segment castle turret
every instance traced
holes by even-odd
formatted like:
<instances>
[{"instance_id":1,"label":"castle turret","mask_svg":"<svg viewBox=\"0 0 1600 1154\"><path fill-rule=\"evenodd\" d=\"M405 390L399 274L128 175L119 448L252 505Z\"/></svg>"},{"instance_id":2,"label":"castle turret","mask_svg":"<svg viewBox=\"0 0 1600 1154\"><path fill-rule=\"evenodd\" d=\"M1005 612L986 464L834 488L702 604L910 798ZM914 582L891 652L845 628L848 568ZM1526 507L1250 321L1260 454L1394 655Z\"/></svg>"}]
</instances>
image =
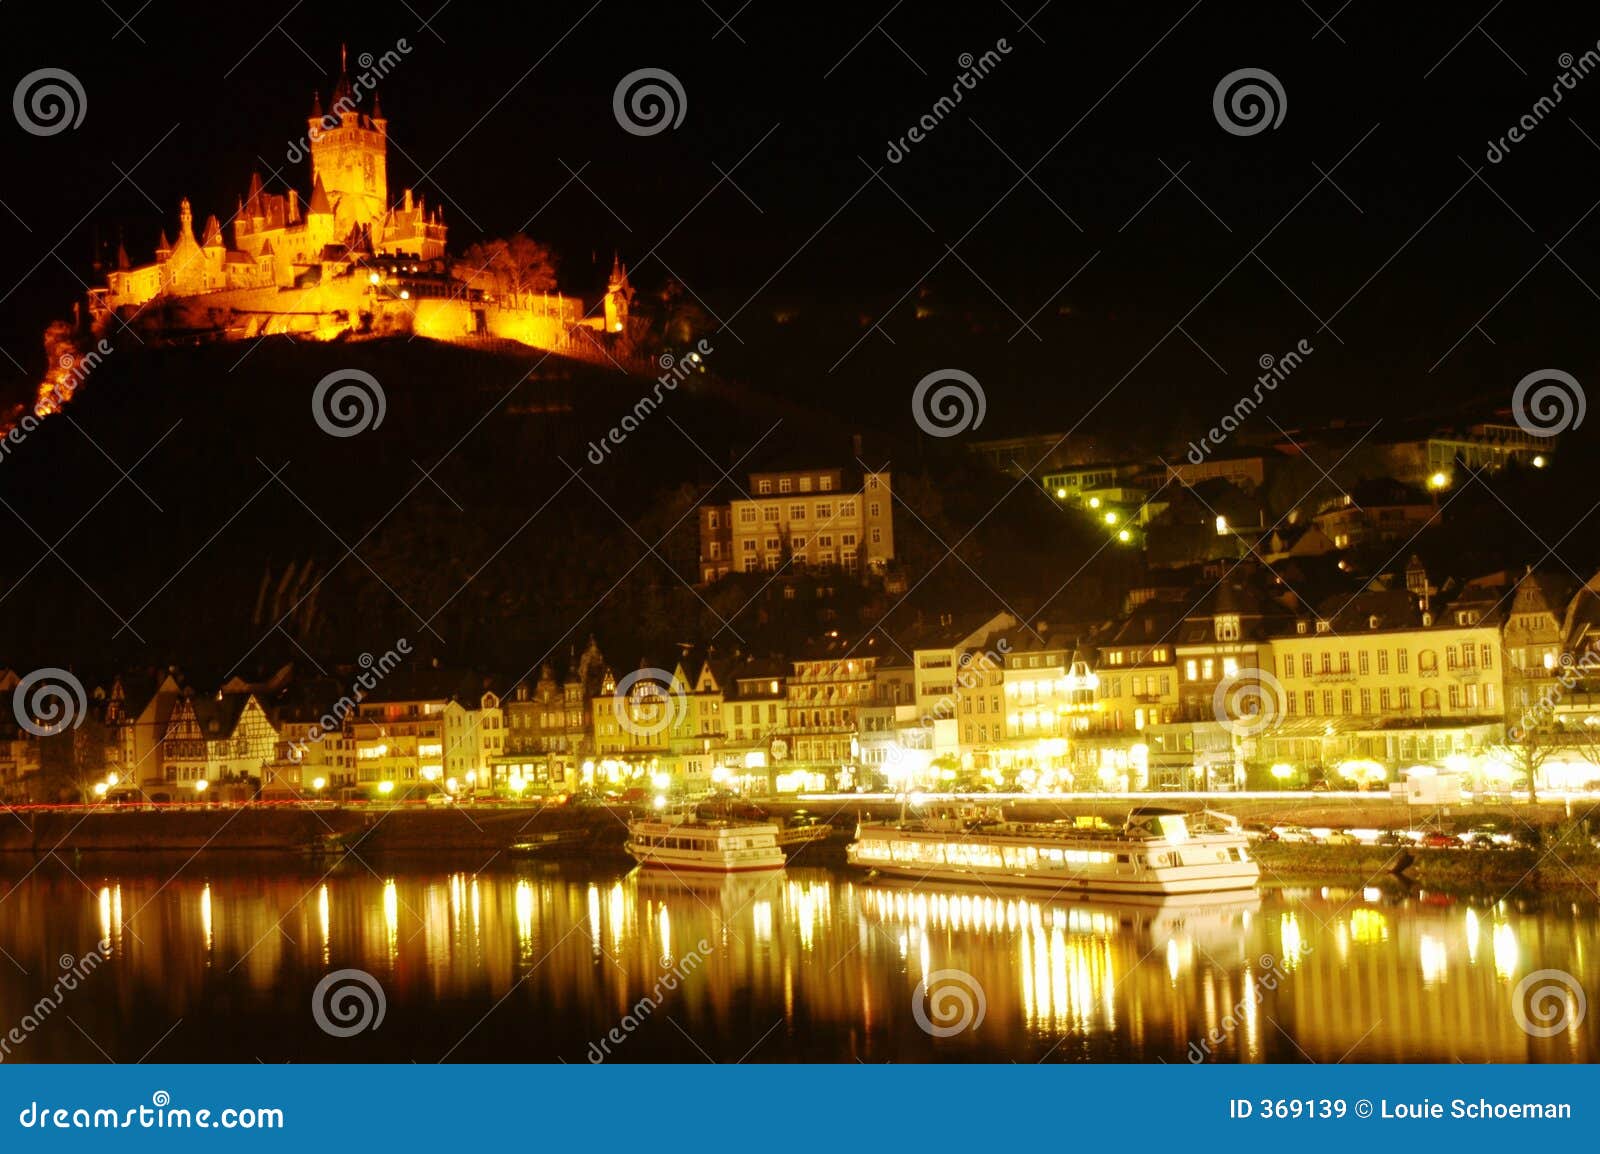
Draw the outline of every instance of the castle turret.
<instances>
[{"instance_id":1,"label":"castle turret","mask_svg":"<svg viewBox=\"0 0 1600 1154\"><path fill-rule=\"evenodd\" d=\"M207 217L204 227L202 243L203 247L223 247L223 242L220 229L220 225L216 216L212 214Z\"/></svg>"},{"instance_id":2,"label":"castle turret","mask_svg":"<svg viewBox=\"0 0 1600 1154\"><path fill-rule=\"evenodd\" d=\"M171 254L172 250L172 246L163 228L160 233L158 243L155 252L157 262L164 262Z\"/></svg>"},{"instance_id":3,"label":"castle turret","mask_svg":"<svg viewBox=\"0 0 1600 1154\"><path fill-rule=\"evenodd\" d=\"M180 204L180 225L178 237L178 243L181 247L186 240L191 244L195 244L192 222L193 216L191 204L188 198L184 197Z\"/></svg>"},{"instance_id":4,"label":"castle turret","mask_svg":"<svg viewBox=\"0 0 1600 1154\"><path fill-rule=\"evenodd\" d=\"M625 267L620 260L620 254L614 252L614 259L604 299L605 325L607 332L622 333L626 328L633 293Z\"/></svg>"},{"instance_id":5,"label":"castle turret","mask_svg":"<svg viewBox=\"0 0 1600 1154\"><path fill-rule=\"evenodd\" d=\"M263 227L265 214L262 182L259 173L253 171L243 211L245 219L250 221L252 231L258 231Z\"/></svg>"},{"instance_id":6,"label":"castle turret","mask_svg":"<svg viewBox=\"0 0 1600 1154\"><path fill-rule=\"evenodd\" d=\"M311 215L332 215L332 208L320 174L314 177L313 191L309 203L308 210Z\"/></svg>"}]
</instances>

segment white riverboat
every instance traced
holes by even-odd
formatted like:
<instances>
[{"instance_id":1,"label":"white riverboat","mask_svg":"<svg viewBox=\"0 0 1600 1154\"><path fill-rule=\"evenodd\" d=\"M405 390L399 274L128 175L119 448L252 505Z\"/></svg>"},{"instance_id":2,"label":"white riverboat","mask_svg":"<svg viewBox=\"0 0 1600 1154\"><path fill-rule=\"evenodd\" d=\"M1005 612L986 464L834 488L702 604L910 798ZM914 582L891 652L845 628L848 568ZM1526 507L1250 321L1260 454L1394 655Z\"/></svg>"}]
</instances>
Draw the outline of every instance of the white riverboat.
<instances>
[{"instance_id":1,"label":"white riverboat","mask_svg":"<svg viewBox=\"0 0 1600 1154\"><path fill-rule=\"evenodd\" d=\"M782 870L787 857L778 842L779 828L773 824L732 820L703 820L689 814L666 814L629 823L626 850L644 867L674 871L729 874Z\"/></svg>"},{"instance_id":2,"label":"white riverboat","mask_svg":"<svg viewBox=\"0 0 1600 1154\"><path fill-rule=\"evenodd\" d=\"M917 819L860 823L847 855L850 863L885 875L933 881L961 881L1044 889L1058 893L1165 895L1225 893L1253 889L1259 880L1259 865L1251 858L1245 834L1233 817L1204 810L1197 814L1152 807L1135 808L1120 828L1071 822L1017 822L1003 820L998 807L970 807Z\"/></svg>"}]
</instances>

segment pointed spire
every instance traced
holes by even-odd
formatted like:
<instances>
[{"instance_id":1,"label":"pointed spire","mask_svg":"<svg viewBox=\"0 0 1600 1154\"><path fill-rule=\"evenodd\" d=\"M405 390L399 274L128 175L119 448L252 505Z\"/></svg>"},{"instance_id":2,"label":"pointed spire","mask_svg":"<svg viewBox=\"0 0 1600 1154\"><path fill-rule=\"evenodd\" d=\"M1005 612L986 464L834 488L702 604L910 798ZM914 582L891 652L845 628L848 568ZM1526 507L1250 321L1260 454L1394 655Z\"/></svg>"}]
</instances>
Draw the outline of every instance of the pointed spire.
<instances>
[{"instance_id":1,"label":"pointed spire","mask_svg":"<svg viewBox=\"0 0 1600 1154\"><path fill-rule=\"evenodd\" d=\"M313 93L313 102L311 114L311 118L320 121L323 117L324 113L319 94L314 88Z\"/></svg>"},{"instance_id":2,"label":"pointed spire","mask_svg":"<svg viewBox=\"0 0 1600 1154\"><path fill-rule=\"evenodd\" d=\"M170 254L172 246L163 228L160 233L157 249L157 255Z\"/></svg>"},{"instance_id":3,"label":"pointed spire","mask_svg":"<svg viewBox=\"0 0 1600 1154\"><path fill-rule=\"evenodd\" d=\"M380 97L378 93L374 90L371 117L374 121L385 119L382 110Z\"/></svg>"},{"instance_id":4,"label":"pointed spire","mask_svg":"<svg viewBox=\"0 0 1600 1154\"><path fill-rule=\"evenodd\" d=\"M119 230L119 236L116 259L118 270L126 270L130 268L130 260Z\"/></svg>"},{"instance_id":5,"label":"pointed spire","mask_svg":"<svg viewBox=\"0 0 1600 1154\"><path fill-rule=\"evenodd\" d=\"M342 116L350 108L353 101L352 90L347 71L347 51L345 46L341 44L341 55L340 74L330 98L332 107Z\"/></svg>"},{"instance_id":6,"label":"pointed spire","mask_svg":"<svg viewBox=\"0 0 1600 1154\"><path fill-rule=\"evenodd\" d=\"M248 190L246 203L249 209L249 215L253 218L263 217L263 186L259 172L253 172Z\"/></svg>"},{"instance_id":7,"label":"pointed spire","mask_svg":"<svg viewBox=\"0 0 1600 1154\"><path fill-rule=\"evenodd\" d=\"M186 237L193 242L192 213L192 207L189 198L183 197L180 204L180 229L179 236L180 242Z\"/></svg>"},{"instance_id":8,"label":"pointed spire","mask_svg":"<svg viewBox=\"0 0 1600 1154\"><path fill-rule=\"evenodd\" d=\"M313 215L320 214L331 214L332 209L319 172L315 179L313 191L308 207L308 212Z\"/></svg>"},{"instance_id":9,"label":"pointed spire","mask_svg":"<svg viewBox=\"0 0 1600 1154\"><path fill-rule=\"evenodd\" d=\"M219 246L223 244L218 219L213 213L207 217L204 227L202 245L207 246Z\"/></svg>"}]
</instances>

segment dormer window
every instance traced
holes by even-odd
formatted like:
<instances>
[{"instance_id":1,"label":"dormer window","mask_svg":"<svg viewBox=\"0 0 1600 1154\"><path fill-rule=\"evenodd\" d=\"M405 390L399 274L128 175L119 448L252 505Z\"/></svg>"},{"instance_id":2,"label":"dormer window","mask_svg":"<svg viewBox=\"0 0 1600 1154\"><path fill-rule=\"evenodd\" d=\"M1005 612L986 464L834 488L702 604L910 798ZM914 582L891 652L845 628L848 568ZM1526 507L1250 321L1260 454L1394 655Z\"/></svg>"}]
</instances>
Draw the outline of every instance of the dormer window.
<instances>
[{"instance_id":1,"label":"dormer window","mask_svg":"<svg viewBox=\"0 0 1600 1154\"><path fill-rule=\"evenodd\" d=\"M1240 637L1240 618L1236 615L1222 615L1214 618L1214 627L1216 639L1222 642L1231 642L1238 641Z\"/></svg>"},{"instance_id":2,"label":"dormer window","mask_svg":"<svg viewBox=\"0 0 1600 1154\"><path fill-rule=\"evenodd\" d=\"M1308 622L1301 620L1296 622L1296 632L1300 635L1305 635L1308 630Z\"/></svg>"},{"instance_id":3,"label":"dormer window","mask_svg":"<svg viewBox=\"0 0 1600 1154\"><path fill-rule=\"evenodd\" d=\"M1380 619L1378 615L1374 614L1369 616L1369 629L1375 630L1379 628L1380 623Z\"/></svg>"},{"instance_id":4,"label":"dormer window","mask_svg":"<svg viewBox=\"0 0 1600 1154\"><path fill-rule=\"evenodd\" d=\"M1326 620L1318 620L1316 623L1316 633L1321 634L1325 634L1331 632L1331 623Z\"/></svg>"}]
</instances>

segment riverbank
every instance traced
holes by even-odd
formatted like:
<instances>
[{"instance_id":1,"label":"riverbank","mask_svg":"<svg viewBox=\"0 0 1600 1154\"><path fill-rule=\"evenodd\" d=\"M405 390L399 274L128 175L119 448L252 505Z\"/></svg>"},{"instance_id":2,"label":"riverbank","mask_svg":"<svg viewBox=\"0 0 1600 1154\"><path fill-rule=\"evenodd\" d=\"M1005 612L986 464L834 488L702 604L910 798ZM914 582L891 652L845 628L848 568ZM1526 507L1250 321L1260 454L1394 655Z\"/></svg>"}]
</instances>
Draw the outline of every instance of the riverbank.
<instances>
[{"instance_id":1,"label":"riverbank","mask_svg":"<svg viewBox=\"0 0 1600 1154\"><path fill-rule=\"evenodd\" d=\"M1370 885L1397 878L1438 890L1471 891L1585 891L1594 895L1600 885L1600 854L1583 845L1564 845L1556 849L1478 850L1315 845L1264 841L1255 843L1252 851L1263 869L1263 882L1318 880L1337 884ZM1404 855L1412 859L1401 875L1393 872Z\"/></svg>"},{"instance_id":2,"label":"riverbank","mask_svg":"<svg viewBox=\"0 0 1600 1154\"><path fill-rule=\"evenodd\" d=\"M275 851L314 853L353 849L361 853L420 853L440 851L505 851L549 833L567 835L541 848L540 853L591 856L622 852L627 818L625 811L602 808L542 807L452 807L439 809L252 806L248 807L127 812L112 810L17 810L0 823L0 852L30 853Z\"/></svg>"},{"instance_id":3,"label":"riverbank","mask_svg":"<svg viewBox=\"0 0 1600 1154\"><path fill-rule=\"evenodd\" d=\"M142 811L62 809L16 810L0 817L0 854L272 852L320 857L352 851L360 855L500 854L624 862L628 807L495 806L424 808L249 806ZM1526 850L1408 849L1412 861L1403 876L1428 888L1600 891L1600 852L1581 838L1548 853L1557 830L1569 823L1564 805L1472 806L1439 815L1459 829L1487 820L1526 823L1542 830L1545 847ZM1366 845L1337 846L1261 841L1253 847L1267 881L1312 879L1341 884L1367 884L1390 875L1400 850ZM1379 798L1317 802L1310 798L1229 808L1251 822L1409 829L1405 808ZM799 808L833 822L835 836L802 852L807 864L842 864L842 849L859 817L892 817L898 807L867 801L837 804L768 803L767 808L781 822ZM1086 811L1083 804L1050 799L1006 806L1008 816L1038 821ZM1128 810L1125 802L1103 804L1107 815Z\"/></svg>"}]
</instances>

